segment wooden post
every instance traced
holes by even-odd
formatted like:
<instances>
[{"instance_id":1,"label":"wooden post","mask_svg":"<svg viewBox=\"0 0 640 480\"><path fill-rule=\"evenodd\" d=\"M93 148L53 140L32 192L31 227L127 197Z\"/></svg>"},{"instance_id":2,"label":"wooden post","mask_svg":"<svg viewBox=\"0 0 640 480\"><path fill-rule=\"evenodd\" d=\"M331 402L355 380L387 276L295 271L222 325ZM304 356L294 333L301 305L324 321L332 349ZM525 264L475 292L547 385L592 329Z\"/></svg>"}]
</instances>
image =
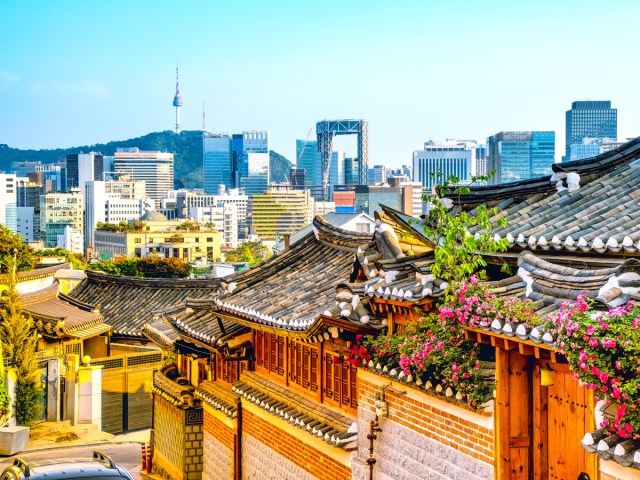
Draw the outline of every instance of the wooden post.
<instances>
[{"instance_id":1,"label":"wooden post","mask_svg":"<svg viewBox=\"0 0 640 480\"><path fill-rule=\"evenodd\" d=\"M235 438L235 443L234 447L235 452L234 459L234 480L242 480L242 403L240 398L237 398L236 403L237 414L236 418L237 426Z\"/></svg>"}]
</instances>

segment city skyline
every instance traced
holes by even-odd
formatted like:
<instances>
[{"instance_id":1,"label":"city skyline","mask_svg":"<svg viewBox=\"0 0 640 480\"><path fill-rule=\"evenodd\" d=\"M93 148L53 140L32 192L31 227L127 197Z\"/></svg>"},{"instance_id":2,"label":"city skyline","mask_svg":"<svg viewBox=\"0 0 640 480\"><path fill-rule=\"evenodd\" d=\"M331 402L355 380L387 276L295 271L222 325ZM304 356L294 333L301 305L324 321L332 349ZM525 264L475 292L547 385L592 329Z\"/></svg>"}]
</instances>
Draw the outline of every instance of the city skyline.
<instances>
[{"instance_id":1,"label":"city skyline","mask_svg":"<svg viewBox=\"0 0 640 480\"><path fill-rule=\"evenodd\" d=\"M369 119L369 165L382 164L393 167L411 163L412 153L430 139L471 138L481 143L500 130L555 130L557 162L564 150L564 114L576 100L610 100L618 110L619 140L639 135L640 103L633 84L640 67L631 61L624 69L613 69L611 60L634 58L633 11L640 13L640 6L630 1L613 1L604 6L595 2L537 2L528 6L496 1L480 5L462 1L438 5L409 1L396 5L359 2L297 5L293 2L185 5L162 2L129 4L116 2L105 5L70 1L53 4L38 2L38 9L12 0L0 6L0 41L9 46L0 64L0 100L4 106L0 121L0 142L19 148L62 148L133 138L150 132L175 129L175 67L179 65L183 130L202 129L202 106L206 105L207 131L268 130L272 148L295 162L295 140L303 138L322 119L359 118ZM354 156L355 138L336 140L336 148ZM241 17L242 22L224 22L219 19Z\"/></svg>"}]
</instances>

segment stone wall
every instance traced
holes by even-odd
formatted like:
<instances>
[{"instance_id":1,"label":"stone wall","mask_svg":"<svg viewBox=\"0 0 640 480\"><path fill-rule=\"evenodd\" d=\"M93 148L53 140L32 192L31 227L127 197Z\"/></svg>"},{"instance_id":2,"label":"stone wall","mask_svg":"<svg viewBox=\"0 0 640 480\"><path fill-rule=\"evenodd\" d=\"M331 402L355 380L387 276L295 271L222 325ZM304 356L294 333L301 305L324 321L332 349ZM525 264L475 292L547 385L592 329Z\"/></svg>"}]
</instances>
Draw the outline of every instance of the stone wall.
<instances>
[{"instance_id":1,"label":"stone wall","mask_svg":"<svg viewBox=\"0 0 640 480\"><path fill-rule=\"evenodd\" d=\"M600 480L640 480L640 471L636 469L627 467L623 467L613 461L608 461L600 460Z\"/></svg>"},{"instance_id":2,"label":"stone wall","mask_svg":"<svg viewBox=\"0 0 640 480\"><path fill-rule=\"evenodd\" d=\"M185 432L185 425L183 425L181 411L165 399L157 395L154 395L154 431L158 432L154 437L154 447L152 464L154 471L166 478L183 479L184 459L182 452L183 442L180 440L184 438Z\"/></svg>"},{"instance_id":3,"label":"stone wall","mask_svg":"<svg viewBox=\"0 0 640 480\"><path fill-rule=\"evenodd\" d=\"M494 479L493 459L494 445L493 420L491 416L483 416L400 383L393 383L393 391L406 391L403 395L387 389L385 397L388 407L388 417L380 419L381 430L374 445L374 456L376 460L376 479L415 480L425 478L434 479L475 480ZM389 379L364 371L359 371L359 444L358 457L352 466L354 480L368 479L368 467L365 462L369 454L368 445L369 422L375 418L374 400L376 392L381 392L382 386L390 383Z\"/></svg>"},{"instance_id":4,"label":"stone wall","mask_svg":"<svg viewBox=\"0 0 640 480\"><path fill-rule=\"evenodd\" d=\"M204 452L203 463L203 478L210 480L228 480L233 479L234 457L235 425L236 421L226 418L218 418L222 414L205 405L204 409L203 436L203 447Z\"/></svg>"},{"instance_id":5,"label":"stone wall","mask_svg":"<svg viewBox=\"0 0 640 480\"><path fill-rule=\"evenodd\" d=\"M243 479L308 480L316 479L327 480L351 480L350 454L340 449L331 446L322 440L303 431L272 415L266 413L251 405L243 404L243 425L242 448ZM263 418L266 414L270 418Z\"/></svg>"},{"instance_id":6,"label":"stone wall","mask_svg":"<svg viewBox=\"0 0 640 480\"><path fill-rule=\"evenodd\" d=\"M154 447L152 464L154 473L171 480L202 480L202 458L203 454L202 435L202 411L193 409L185 410L178 408L164 398L154 394L154 429L157 433L154 437Z\"/></svg>"}]
</instances>

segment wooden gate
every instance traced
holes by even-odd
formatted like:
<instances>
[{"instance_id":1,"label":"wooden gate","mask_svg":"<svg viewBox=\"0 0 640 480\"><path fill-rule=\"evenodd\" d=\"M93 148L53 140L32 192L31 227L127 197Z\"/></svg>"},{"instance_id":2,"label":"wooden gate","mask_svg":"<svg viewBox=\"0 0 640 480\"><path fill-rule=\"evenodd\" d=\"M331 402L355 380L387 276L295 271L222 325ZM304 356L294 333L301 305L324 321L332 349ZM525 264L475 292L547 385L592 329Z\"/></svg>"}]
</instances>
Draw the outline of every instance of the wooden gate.
<instances>
[{"instance_id":1,"label":"wooden gate","mask_svg":"<svg viewBox=\"0 0 640 480\"><path fill-rule=\"evenodd\" d=\"M592 392L585 388L579 386L577 381L572 379L567 366L550 363L551 368L555 371L554 385L549 387L540 387L541 393L541 413L539 423L543 430L546 424L547 434L547 454L548 460L542 464L547 466L548 470L540 472L539 478L547 478L551 480L575 480L583 472L589 474L591 479L597 479L597 456L586 452L581 446L580 441L585 433L594 429L594 405Z\"/></svg>"},{"instance_id":2,"label":"wooden gate","mask_svg":"<svg viewBox=\"0 0 640 480\"><path fill-rule=\"evenodd\" d=\"M585 433L594 429L594 405L592 392L579 386L578 382L572 379L567 365L549 362L549 366L554 372L554 386L542 386L540 376L541 365L548 362L531 356L524 355L516 350L507 351L496 347L497 372L495 426L496 438L496 479L504 480L576 480L583 471L593 480L598 479L597 456L587 453L579 443Z\"/></svg>"},{"instance_id":3,"label":"wooden gate","mask_svg":"<svg viewBox=\"0 0 640 480\"><path fill-rule=\"evenodd\" d=\"M92 365L102 365L102 430L112 434L116 434L150 427L152 420L152 397L151 390L153 373L162 367L162 352L152 352L150 353L138 353L92 360Z\"/></svg>"}]
</instances>

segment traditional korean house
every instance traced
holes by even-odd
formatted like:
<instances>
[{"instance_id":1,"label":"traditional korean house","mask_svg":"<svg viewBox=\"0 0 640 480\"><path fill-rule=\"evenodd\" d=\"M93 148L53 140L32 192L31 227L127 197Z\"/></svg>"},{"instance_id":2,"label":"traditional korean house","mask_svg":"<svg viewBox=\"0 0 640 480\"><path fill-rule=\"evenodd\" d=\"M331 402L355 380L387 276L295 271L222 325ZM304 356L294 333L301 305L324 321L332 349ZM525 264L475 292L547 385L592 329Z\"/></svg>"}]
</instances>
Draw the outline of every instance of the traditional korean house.
<instances>
[{"instance_id":1,"label":"traditional korean house","mask_svg":"<svg viewBox=\"0 0 640 480\"><path fill-rule=\"evenodd\" d=\"M152 400L151 387L153 374L163 366L163 353L143 330L144 323L153 323L158 313L182 304L188 298L197 298L210 295L219 289L219 281L206 279L150 279L116 276L87 270L85 279L64 298L68 302L98 311L110 329L110 339L92 345L92 350L82 352L91 356L91 365L102 366L102 429L113 434L150 427L152 418Z\"/></svg>"},{"instance_id":2,"label":"traditional korean house","mask_svg":"<svg viewBox=\"0 0 640 480\"><path fill-rule=\"evenodd\" d=\"M335 229L317 217L309 234L263 264L225 279L210 296L190 299L161 314L165 324L150 321L143 332L157 344L177 352L176 364L157 373L154 379L154 471L176 478L370 478L370 471L379 479L451 478L477 479L640 479L634 468L637 442L603 441L595 420L599 409L590 393L571 378L567 363L545 332L497 321L483 327L467 327L467 338L485 346L495 362L495 398L474 412L456 400L456 393L403 375L399 370L370 364L356 370L344 358L359 334L403 334L407 325L431 310L447 285L431 275L433 241L422 233L420 221L386 208L376 216L376 231L370 236ZM548 315L583 292L606 308L634 298L631 284L617 290L604 288L610 280L628 272L636 272L640 226L636 220L640 146L639 138L599 157L562 164L554 176L495 187L473 188L470 194L456 197L457 207L471 210L479 205L498 206L509 225L495 233L510 240L509 250L492 260L497 264L506 259L518 274L507 277L490 268L492 292L532 300L538 315ZM553 370L554 382L542 382L543 371Z\"/></svg>"}]
</instances>

